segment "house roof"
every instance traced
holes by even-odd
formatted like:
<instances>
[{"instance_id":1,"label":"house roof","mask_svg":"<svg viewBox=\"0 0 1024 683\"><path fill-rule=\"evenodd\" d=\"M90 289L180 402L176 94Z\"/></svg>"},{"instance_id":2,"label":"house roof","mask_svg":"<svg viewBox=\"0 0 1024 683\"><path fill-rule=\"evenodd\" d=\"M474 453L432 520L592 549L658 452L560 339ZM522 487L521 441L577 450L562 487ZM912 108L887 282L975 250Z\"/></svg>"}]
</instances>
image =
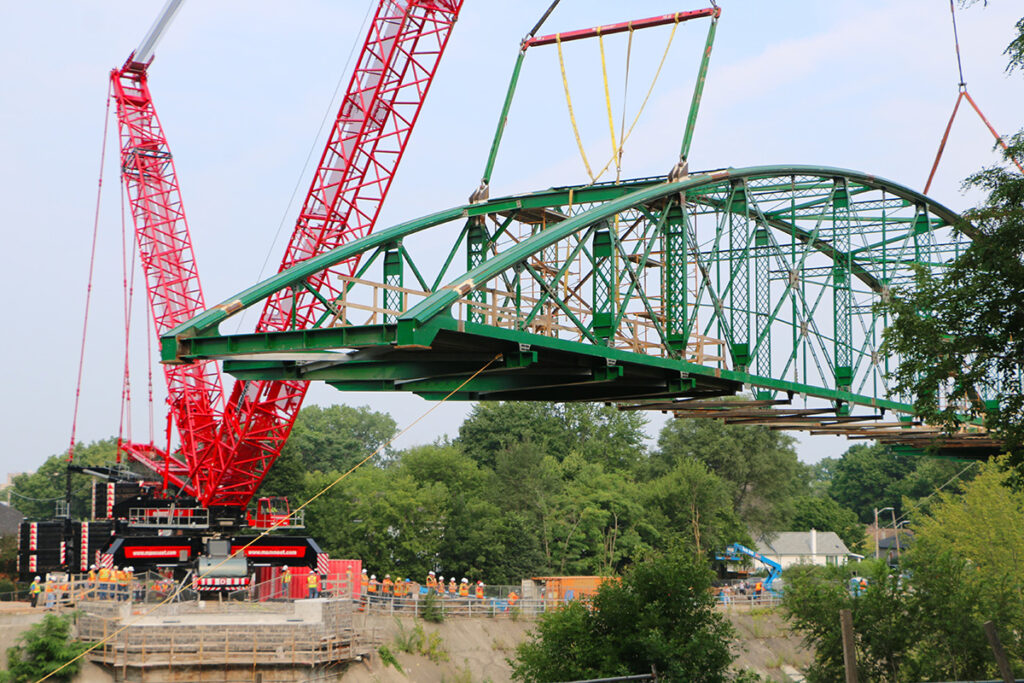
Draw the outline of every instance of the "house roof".
<instances>
[{"instance_id":1,"label":"house roof","mask_svg":"<svg viewBox=\"0 0 1024 683\"><path fill-rule=\"evenodd\" d=\"M21 522L25 519L24 515L17 510L5 504L0 503L0 536L4 536L18 533Z\"/></svg>"},{"instance_id":2,"label":"house roof","mask_svg":"<svg viewBox=\"0 0 1024 683\"><path fill-rule=\"evenodd\" d=\"M757 540L757 550L763 554L778 555L812 555L811 531L768 532ZM835 532L827 531L816 531L816 547L817 555L847 555L851 552Z\"/></svg>"}]
</instances>

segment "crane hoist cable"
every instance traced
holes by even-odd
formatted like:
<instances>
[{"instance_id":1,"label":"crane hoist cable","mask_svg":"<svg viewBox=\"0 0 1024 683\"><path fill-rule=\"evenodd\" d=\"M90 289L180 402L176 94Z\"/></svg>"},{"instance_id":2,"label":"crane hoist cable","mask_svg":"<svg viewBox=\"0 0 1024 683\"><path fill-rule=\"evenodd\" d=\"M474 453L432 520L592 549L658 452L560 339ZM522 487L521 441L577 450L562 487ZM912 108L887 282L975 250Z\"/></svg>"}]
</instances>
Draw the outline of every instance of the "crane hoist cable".
<instances>
[{"instance_id":1,"label":"crane hoist cable","mask_svg":"<svg viewBox=\"0 0 1024 683\"><path fill-rule=\"evenodd\" d=\"M90 251L90 258L87 279L85 306L81 339L79 363L76 382L71 431L67 457L69 462L73 459L76 440L77 422L85 357L85 351L90 307L95 265L95 258L99 226L99 221L103 184L103 176L109 127L111 92L109 85L106 99L106 110L104 116L104 125L100 158L100 168L99 173Z\"/></svg>"},{"instance_id":2,"label":"crane hoist cable","mask_svg":"<svg viewBox=\"0 0 1024 683\"><path fill-rule=\"evenodd\" d=\"M964 76L957 27L954 0L950 0L950 8L956 58L959 78L957 98L941 139L936 155L923 191L924 195L928 193L944 151L953 123L958 112L961 101L966 99L993 136L998 144L1005 152L1009 152L1007 144L982 112L980 108L968 91ZM1007 158L1024 174L1024 167L1018 159L1011 157L1007 154Z\"/></svg>"},{"instance_id":3,"label":"crane hoist cable","mask_svg":"<svg viewBox=\"0 0 1024 683\"><path fill-rule=\"evenodd\" d=\"M609 93L609 88L603 46L601 41L602 72L610 126L612 131L613 147L612 155L595 176L583 146L578 124L575 117L565 64L560 33L555 35L555 39L568 112L576 143L588 175L592 184L596 183L612 164L621 158L623 148L639 120L657 83L671 47L679 24L679 13L676 14L667 43L651 83L639 108L629 127L621 136L616 147ZM633 27L629 26L630 38L629 49L631 50ZM600 43L600 33L598 35Z\"/></svg>"}]
</instances>

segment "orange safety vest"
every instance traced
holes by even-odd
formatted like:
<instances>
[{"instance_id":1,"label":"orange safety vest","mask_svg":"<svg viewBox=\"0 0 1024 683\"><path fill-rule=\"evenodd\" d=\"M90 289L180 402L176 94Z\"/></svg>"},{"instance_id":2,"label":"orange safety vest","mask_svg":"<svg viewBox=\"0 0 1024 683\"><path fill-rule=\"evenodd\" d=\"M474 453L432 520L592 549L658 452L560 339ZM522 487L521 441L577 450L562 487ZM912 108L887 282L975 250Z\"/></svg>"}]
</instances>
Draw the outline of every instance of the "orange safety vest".
<instances>
[{"instance_id":1,"label":"orange safety vest","mask_svg":"<svg viewBox=\"0 0 1024 683\"><path fill-rule=\"evenodd\" d=\"M458 593L460 597L468 597L469 593L469 587L468 583L461 583L459 586Z\"/></svg>"},{"instance_id":2,"label":"orange safety vest","mask_svg":"<svg viewBox=\"0 0 1024 683\"><path fill-rule=\"evenodd\" d=\"M382 592L386 595L392 594L393 590L393 581L389 578L385 578L382 585Z\"/></svg>"},{"instance_id":3,"label":"orange safety vest","mask_svg":"<svg viewBox=\"0 0 1024 683\"><path fill-rule=\"evenodd\" d=\"M760 581L755 586L755 592L761 592L763 589L763 585Z\"/></svg>"},{"instance_id":4,"label":"orange safety vest","mask_svg":"<svg viewBox=\"0 0 1024 683\"><path fill-rule=\"evenodd\" d=\"M106 567L104 567L99 570L98 577L100 581L107 581L110 577L110 570Z\"/></svg>"},{"instance_id":5,"label":"orange safety vest","mask_svg":"<svg viewBox=\"0 0 1024 683\"><path fill-rule=\"evenodd\" d=\"M318 574L311 572L307 576L307 588L316 588L318 583Z\"/></svg>"},{"instance_id":6,"label":"orange safety vest","mask_svg":"<svg viewBox=\"0 0 1024 683\"><path fill-rule=\"evenodd\" d=\"M375 579L369 581L368 586L368 593L376 593L378 588L378 583Z\"/></svg>"},{"instance_id":7,"label":"orange safety vest","mask_svg":"<svg viewBox=\"0 0 1024 683\"><path fill-rule=\"evenodd\" d=\"M436 588L437 584L436 578L434 576L428 575L426 581L426 585L428 589L432 588Z\"/></svg>"},{"instance_id":8,"label":"orange safety vest","mask_svg":"<svg viewBox=\"0 0 1024 683\"><path fill-rule=\"evenodd\" d=\"M510 591L508 595L508 601L509 605L513 605L514 606L519 597L514 591Z\"/></svg>"},{"instance_id":9,"label":"orange safety vest","mask_svg":"<svg viewBox=\"0 0 1024 683\"><path fill-rule=\"evenodd\" d=\"M286 586L290 586L291 581L292 579L292 575L290 571L287 570L281 574L281 582Z\"/></svg>"},{"instance_id":10,"label":"orange safety vest","mask_svg":"<svg viewBox=\"0 0 1024 683\"><path fill-rule=\"evenodd\" d=\"M484 587L478 583L475 588L475 595L477 599L484 599Z\"/></svg>"},{"instance_id":11,"label":"orange safety vest","mask_svg":"<svg viewBox=\"0 0 1024 683\"><path fill-rule=\"evenodd\" d=\"M456 583L453 578L448 585L448 592L454 596L457 592L458 588Z\"/></svg>"},{"instance_id":12,"label":"orange safety vest","mask_svg":"<svg viewBox=\"0 0 1024 683\"><path fill-rule=\"evenodd\" d=\"M364 574L361 579L361 589L364 594L368 591L369 580L368 577Z\"/></svg>"}]
</instances>

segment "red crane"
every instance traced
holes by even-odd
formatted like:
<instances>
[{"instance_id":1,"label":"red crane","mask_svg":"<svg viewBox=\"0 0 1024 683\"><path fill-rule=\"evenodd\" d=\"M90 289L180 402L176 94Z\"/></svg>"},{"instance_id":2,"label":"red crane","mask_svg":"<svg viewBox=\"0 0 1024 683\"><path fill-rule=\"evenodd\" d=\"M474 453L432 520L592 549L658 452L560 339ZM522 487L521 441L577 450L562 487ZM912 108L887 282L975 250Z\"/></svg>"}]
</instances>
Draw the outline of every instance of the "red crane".
<instances>
[{"instance_id":1,"label":"red crane","mask_svg":"<svg viewBox=\"0 0 1024 683\"><path fill-rule=\"evenodd\" d=\"M118 121L122 178L130 207L156 333L170 329L206 309L172 156L149 91L147 71L155 45L181 5L183 0L170 0L156 23L122 67L111 72L111 83ZM180 455L175 455L150 444L123 443L122 447L130 456L148 466L163 477L165 487L172 485L189 494L196 494L197 466L216 445L218 419L224 404L221 376L215 363L205 362L186 366L164 366L171 420L177 425L180 439Z\"/></svg>"},{"instance_id":2,"label":"red crane","mask_svg":"<svg viewBox=\"0 0 1024 683\"><path fill-rule=\"evenodd\" d=\"M464 0L381 0L377 9L282 263L283 269L372 231ZM149 445L126 445L129 455L164 476L164 481L208 507L245 508L279 454L305 396L306 382L237 382L225 405L218 370L211 362L180 367L164 366L169 390L170 415L180 436L180 456ZM205 309L171 155L145 81L152 47L182 0L171 0L149 36L123 67L112 74L121 139L122 165L157 335ZM342 293L339 278L353 274L356 262L340 264L309 283L311 289L269 300L257 327L260 331L307 327L326 311L325 304Z\"/></svg>"}]
</instances>

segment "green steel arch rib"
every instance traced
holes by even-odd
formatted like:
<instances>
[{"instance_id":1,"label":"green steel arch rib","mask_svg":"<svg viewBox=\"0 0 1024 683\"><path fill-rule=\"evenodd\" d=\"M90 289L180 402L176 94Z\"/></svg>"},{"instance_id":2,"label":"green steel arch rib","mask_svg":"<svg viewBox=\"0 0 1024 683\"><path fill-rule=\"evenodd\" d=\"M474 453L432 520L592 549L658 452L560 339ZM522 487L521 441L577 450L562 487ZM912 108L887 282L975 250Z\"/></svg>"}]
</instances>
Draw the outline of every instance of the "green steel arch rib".
<instances>
[{"instance_id":1,"label":"green steel arch rib","mask_svg":"<svg viewBox=\"0 0 1024 683\"><path fill-rule=\"evenodd\" d=\"M351 243L264 280L170 332L161 342L164 362L212 358L225 360L225 370L242 378L323 380L342 390L408 391L433 400L447 395L496 354L503 360L465 385L453 398L469 400L613 401L623 409L670 409L683 416L703 416L881 440L919 449L939 437L939 432L913 418L913 397L889 395L885 373L891 362L877 351L887 321L876 305L895 287L911 286L915 268L940 270L965 247L969 231L955 230L959 216L919 193L876 176L828 167L770 166L696 173L671 183L662 178L558 188L464 205L412 220ZM225 319L281 290L308 288L308 277L354 255L361 259L360 270L313 328L273 333L221 335L217 328ZM984 454L996 446L983 432L943 437L944 447L958 453Z\"/></svg>"}]
</instances>

